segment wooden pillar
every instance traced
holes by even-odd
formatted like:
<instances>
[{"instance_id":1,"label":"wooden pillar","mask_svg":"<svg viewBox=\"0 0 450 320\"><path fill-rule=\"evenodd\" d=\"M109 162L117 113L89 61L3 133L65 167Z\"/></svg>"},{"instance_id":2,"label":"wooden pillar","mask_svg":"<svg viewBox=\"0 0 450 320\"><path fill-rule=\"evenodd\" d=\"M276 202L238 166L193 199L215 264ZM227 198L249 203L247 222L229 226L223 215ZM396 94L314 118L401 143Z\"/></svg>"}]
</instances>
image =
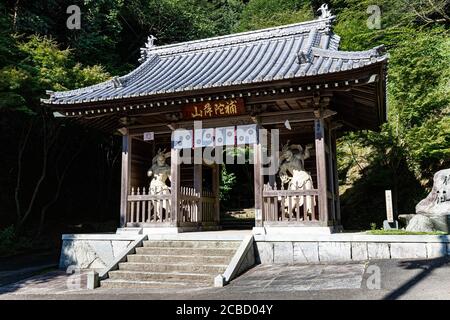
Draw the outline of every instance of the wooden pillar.
<instances>
[{"instance_id":1,"label":"wooden pillar","mask_svg":"<svg viewBox=\"0 0 450 320\"><path fill-rule=\"evenodd\" d=\"M335 201L336 219L336 223L341 225L340 205L339 188L339 184L337 168L337 160L336 156L337 152L336 143L336 136L335 132L333 132L331 138L331 148L333 156L332 160L333 162L333 167L335 195Z\"/></svg>"},{"instance_id":2,"label":"wooden pillar","mask_svg":"<svg viewBox=\"0 0 450 320\"><path fill-rule=\"evenodd\" d=\"M174 149L172 146L171 151L171 215L173 224L178 225L180 224L177 222L181 221L180 212L181 212L180 207L180 165L179 161L180 157L180 150Z\"/></svg>"},{"instance_id":3,"label":"wooden pillar","mask_svg":"<svg viewBox=\"0 0 450 320\"><path fill-rule=\"evenodd\" d=\"M203 168L202 164L194 164L194 186L195 192L199 194L200 195L200 199L198 204L197 217L197 222L200 223L203 221L202 208L203 207L202 202L202 178L203 180L202 174Z\"/></svg>"},{"instance_id":4,"label":"wooden pillar","mask_svg":"<svg viewBox=\"0 0 450 320\"><path fill-rule=\"evenodd\" d=\"M314 121L315 133L315 146L316 160L317 180L319 196L318 195L318 200L319 220L326 226L328 223L328 212L327 189L327 170L325 150L324 122L323 117L319 118Z\"/></svg>"},{"instance_id":5,"label":"wooden pillar","mask_svg":"<svg viewBox=\"0 0 450 320\"><path fill-rule=\"evenodd\" d=\"M254 146L254 181L255 203L255 227L263 227L263 204L262 206L263 198L263 186L264 182L262 172L262 158L261 151L262 153L260 141L258 141Z\"/></svg>"},{"instance_id":6,"label":"wooden pillar","mask_svg":"<svg viewBox=\"0 0 450 320\"><path fill-rule=\"evenodd\" d=\"M219 226L220 222L220 198L219 200L220 194L220 165L218 164L214 164L212 171L212 184L214 200L214 220Z\"/></svg>"},{"instance_id":7,"label":"wooden pillar","mask_svg":"<svg viewBox=\"0 0 450 320\"><path fill-rule=\"evenodd\" d=\"M329 181L331 197L331 211L332 209L331 215L334 222L336 221L336 209L335 204L336 206L335 199L336 199L335 192L336 188L335 187L336 180L335 182L334 162L333 164L334 155L334 151L332 147L332 131L329 129L328 132L327 138L328 152L328 161L327 166L328 170L327 172ZM330 123L328 121L328 128L332 127Z\"/></svg>"},{"instance_id":8,"label":"wooden pillar","mask_svg":"<svg viewBox=\"0 0 450 320\"><path fill-rule=\"evenodd\" d=\"M120 216L120 227L125 227L127 223L128 204L127 201L128 195L130 192L130 187L131 165L131 138L128 132L122 137L122 158L121 181L121 193Z\"/></svg>"}]
</instances>

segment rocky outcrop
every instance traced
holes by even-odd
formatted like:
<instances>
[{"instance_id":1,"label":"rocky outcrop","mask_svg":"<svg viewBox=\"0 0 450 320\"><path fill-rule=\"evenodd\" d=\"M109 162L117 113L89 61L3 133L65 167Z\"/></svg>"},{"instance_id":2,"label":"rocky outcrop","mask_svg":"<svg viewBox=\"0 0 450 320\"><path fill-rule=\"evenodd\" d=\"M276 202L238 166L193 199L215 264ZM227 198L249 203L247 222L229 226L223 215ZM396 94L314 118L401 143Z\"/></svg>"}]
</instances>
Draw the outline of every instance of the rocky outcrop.
<instances>
[{"instance_id":1,"label":"rocky outcrop","mask_svg":"<svg viewBox=\"0 0 450 320\"><path fill-rule=\"evenodd\" d=\"M431 232L435 231L434 224L433 226L433 221L428 217L424 215L418 214L417 214L410 220L406 228L407 231L416 232Z\"/></svg>"},{"instance_id":2,"label":"rocky outcrop","mask_svg":"<svg viewBox=\"0 0 450 320\"><path fill-rule=\"evenodd\" d=\"M419 202L416 207L416 214L409 222L406 230L411 231L418 231L425 232L438 231L449 232L450 220L450 168L436 172L434 176L433 181L433 188L426 198Z\"/></svg>"},{"instance_id":3,"label":"rocky outcrop","mask_svg":"<svg viewBox=\"0 0 450 320\"><path fill-rule=\"evenodd\" d=\"M416 205L416 214L433 215L450 215L450 169L446 169L437 172L434 176L433 183L433 187L431 191L427 197L421 201Z\"/></svg>"}]
</instances>

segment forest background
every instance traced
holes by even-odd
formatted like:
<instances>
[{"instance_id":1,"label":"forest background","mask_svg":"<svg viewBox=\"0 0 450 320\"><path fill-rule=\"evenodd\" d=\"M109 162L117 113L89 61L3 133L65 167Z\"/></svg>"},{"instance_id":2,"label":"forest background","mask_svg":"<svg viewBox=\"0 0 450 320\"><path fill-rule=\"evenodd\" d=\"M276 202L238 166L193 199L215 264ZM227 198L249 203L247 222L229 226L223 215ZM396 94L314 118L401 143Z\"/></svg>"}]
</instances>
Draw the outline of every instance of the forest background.
<instances>
[{"instance_id":1,"label":"forest background","mask_svg":"<svg viewBox=\"0 0 450 320\"><path fill-rule=\"evenodd\" d=\"M0 159L0 255L59 246L61 233L114 231L118 224L120 193L120 138L83 127L76 123L55 118L40 105L40 99L46 97L46 90L68 90L94 84L117 75L124 75L138 65L139 51L150 34L157 36L157 45L173 43L315 19L322 1L307 0L138 0L7 0L0 3L0 138L2 149ZM386 46L389 54L388 81L388 121L379 132L362 131L349 133L339 139L338 154L342 220L345 230L367 230L372 223L380 226L385 216L383 190L392 189L396 214L413 213L416 204L431 189L433 173L450 165L450 2L443 0L332 0L327 3L337 17L333 31L341 37L341 50L365 50L381 44ZM235 176L240 174L229 169L222 174L222 191L225 198L231 199L238 193ZM65 26L70 15L66 11L71 4L81 8L81 28L72 30ZM373 28L374 14L380 13L380 24ZM243 188L252 191L252 185Z\"/></svg>"}]
</instances>

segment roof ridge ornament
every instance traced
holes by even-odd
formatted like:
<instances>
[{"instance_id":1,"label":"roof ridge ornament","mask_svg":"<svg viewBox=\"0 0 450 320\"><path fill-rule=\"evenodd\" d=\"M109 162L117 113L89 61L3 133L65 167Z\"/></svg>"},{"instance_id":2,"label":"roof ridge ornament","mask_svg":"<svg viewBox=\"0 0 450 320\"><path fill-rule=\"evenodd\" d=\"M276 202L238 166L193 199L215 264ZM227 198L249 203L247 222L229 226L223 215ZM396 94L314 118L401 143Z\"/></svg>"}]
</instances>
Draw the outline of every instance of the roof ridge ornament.
<instances>
[{"instance_id":1,"label":"roof ridge ornament","mask_svg":"<svg viewBox=\"0 0 450 320\"><path fill-rule=\"evenodd\" d=\"M331 10L328 8L328 4L323 3L325 4L320 5L322 6L316 11L320 11L321 12L321 16L320 14L319 19L326 19L331 17Z\"/></svg>"},{"instance_id":2,"label":"roof ridge ornament","mask_svg":"<svg viewBox=\"0 0 450 320\"><path fill-rule=\"evenodd\" d=\"M300 64L311 63L311 49L308 50L300 50L297 55L299 65Z\"/></svg>"},{"instance_id":3,"label":"roof ridge ornament","mask_svg":"<svg viewBox=\"0 0 450 320\"><path fill-rule=\"evenodd\" d=\"M373 49L377 56L381 56L385 54L386 54L387 51L385 45L382 44L382 45L377 46L373 48Z\"/></svg>"},{"instance_id":4,"label":"roof ridge ornament","mask_svg":"<svg viewBox=\"0 0 450 320\"><path fill-rule=\"evenodd\" d=\"M141 63L146 61L150 55L150 51L156 46L154 43L155 39L156 41L157 39L155 36L151 35L147 37L147 41L144 48L140 48L141 57L137 60Z\"/></svg>"},{"instance_id":5,"label":"roof ridge ornament","mask_svg":"<svg viewBox=\"0 0 450 320\"><path fill-rule=\"evenodd\" d=\"M120 78L117 76L115 76L111 79L113 84L114 88L119 88L123 86L123 85Z\"/></svg>"}]
</instances>

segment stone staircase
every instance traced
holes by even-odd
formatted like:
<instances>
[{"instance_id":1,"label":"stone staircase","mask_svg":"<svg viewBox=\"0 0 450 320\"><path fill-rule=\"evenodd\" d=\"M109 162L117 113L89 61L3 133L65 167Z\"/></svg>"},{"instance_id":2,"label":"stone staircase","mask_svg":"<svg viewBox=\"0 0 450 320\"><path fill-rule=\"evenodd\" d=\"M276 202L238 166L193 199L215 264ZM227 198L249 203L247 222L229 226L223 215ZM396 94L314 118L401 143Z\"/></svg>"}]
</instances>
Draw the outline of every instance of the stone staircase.
<instances>
[{"instance_id":1,"label":"stone staircase","mask_svg":"<svg viewBox=\"0 0 450 320\"><path fill-rule=\"evenodd\" d=\"M109 278L101 281L101 288L149 288L194 287L213 286L215 276L223 273L240 245L240 241L208 240L152 240L143 242L143 246L135 249L136 253L127 255L127 261L119 264L118 270L108 272Z\"/></svg>"}]
</instances>

